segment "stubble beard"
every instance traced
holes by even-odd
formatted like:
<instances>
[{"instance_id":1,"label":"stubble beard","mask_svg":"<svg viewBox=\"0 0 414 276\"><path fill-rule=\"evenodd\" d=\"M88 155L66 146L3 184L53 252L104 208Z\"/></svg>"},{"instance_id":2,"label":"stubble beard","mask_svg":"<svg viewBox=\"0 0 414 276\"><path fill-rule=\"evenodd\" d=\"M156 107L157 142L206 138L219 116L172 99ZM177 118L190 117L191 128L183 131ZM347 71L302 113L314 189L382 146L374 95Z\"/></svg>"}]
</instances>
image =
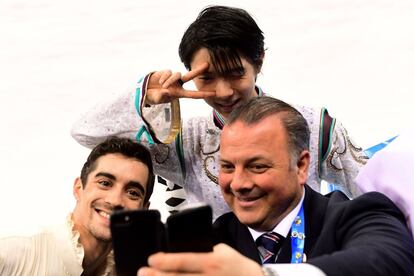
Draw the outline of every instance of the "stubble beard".
<instances>
[{"instance_id":1,"label":"stubble beard","mask_svg":"<svg viewBox=\"0 0 414 276\"><path fill-rule=\"evenodd\" d=\"M102 225L95 225L97 224L95 221L95 224L92 218L89 223L88 228L90 235L98 241L100 242L104 242L106 243L111 242L112 238L111 239L111 234L109 226L107 227L106 227Z\"/></svg>"},{"instance_id":2,"label":"stubble beard","mask_svg":"<svg viewBox=\"0 0 414 276\"><path fill-rule=\"evenodd\" d=\"M109 229L104 229L106 230L100 229L96 229L99 228L92 225L90 225L89 230L90 234L97 240L101 242L105 242L106 243L111 242L112 238L111 239L111 234Z\"/></svg>"}]
</instances>

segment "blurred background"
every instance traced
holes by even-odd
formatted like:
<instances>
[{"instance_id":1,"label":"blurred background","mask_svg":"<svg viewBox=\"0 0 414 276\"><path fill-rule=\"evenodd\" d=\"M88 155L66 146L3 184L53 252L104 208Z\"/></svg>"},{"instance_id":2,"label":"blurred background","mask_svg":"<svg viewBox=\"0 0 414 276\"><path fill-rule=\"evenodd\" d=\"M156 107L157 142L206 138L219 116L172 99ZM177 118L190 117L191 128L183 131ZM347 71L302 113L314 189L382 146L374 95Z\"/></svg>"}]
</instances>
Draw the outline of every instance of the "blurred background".
<instances>
[{"instance_id":1,"label":"blurred background","mask_svg":"<svg viewBox=\"0 0 414 276\"><path fill-rule=\"evenodd\" d=\"M324 106L345 125L354 141L362 147L367 148L397 135L414 117L410 94L414 87L414 2L410 0L328 0L266 1L262 0L204 1L165 0L151 1L124 0L120 1L98 0L82 1L36 0L0 0L0 234L28 232L43 225L63 220L65 216L74 206L72 186L89 152L70 137L71 124L97 102L134 87L139 77L153 70L168 69L186 71L178 58L178 45L184 31L203 7L213 4L236 6L245 9L251 13L265 34L266 54L264 65L258 83L267 93L289 102L318 107ZM200 100L185 100L181 102L183 119L196 114L207 114L211 110ZM164 199L163 187L158 185L151 203L153 208L162 208Z\"/></svg>"}]
</instances>

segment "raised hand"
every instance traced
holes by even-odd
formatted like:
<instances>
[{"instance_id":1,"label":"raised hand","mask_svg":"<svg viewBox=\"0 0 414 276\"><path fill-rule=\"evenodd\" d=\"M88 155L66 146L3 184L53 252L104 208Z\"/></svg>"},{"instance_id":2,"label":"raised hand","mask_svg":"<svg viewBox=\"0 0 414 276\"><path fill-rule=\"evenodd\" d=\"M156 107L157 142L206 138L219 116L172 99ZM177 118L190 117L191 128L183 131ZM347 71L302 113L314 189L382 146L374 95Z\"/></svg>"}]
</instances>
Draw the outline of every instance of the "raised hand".
<instances>
[{"instance_id":1,"label":"raised hand","mask_svg":"<svg viewBox=\"0 0 414 276\"><path fill-rule=\"evenodd\" d=\"M171 70L158 71L153 73L150 77L147 89L146 96L146 104L158 104L171 102L173 99L182 98L204 99L206 98L215 96L215 91L209 91L187 90L183 88L183 84L193 79L198 76L204 72L208 69L209 65L208 63L204 63L198 67L188 72L184 75L178 72L173 73Z\"/></svg>"}]
</instances>

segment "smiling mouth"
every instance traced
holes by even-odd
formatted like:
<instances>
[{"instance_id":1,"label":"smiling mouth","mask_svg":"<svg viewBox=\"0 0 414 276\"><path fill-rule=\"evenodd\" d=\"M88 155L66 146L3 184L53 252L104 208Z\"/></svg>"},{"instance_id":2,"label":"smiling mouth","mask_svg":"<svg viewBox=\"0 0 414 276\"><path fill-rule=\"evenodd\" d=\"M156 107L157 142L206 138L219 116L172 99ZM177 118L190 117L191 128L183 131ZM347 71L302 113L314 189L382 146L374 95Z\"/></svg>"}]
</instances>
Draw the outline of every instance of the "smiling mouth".
<instances>
[{"instance_id":1,"label":"smiling mouth","mask_svg":"<svg viewBox=\"0 0 414 276\"><path fill-rule=\"evenodd\" d=\"M259 197L237 197L238 201L243 202L252 202L257 200L261 198Z\"/></svg>"},{"instance_id":2,"label":"smiling mouth","mask_svg":"<svg viewBox=\"0 0 414 276\"><path fill-rule=\"evenodd\" d=\"M221 107L222 109L229 110L234 108L239 102L239 100L236 100L229 104L228 103L224 104L217 103L217 105Z\"/></svg>"},{"instance_id":3,"label":"smiling mouth","mask_svg":"<svg viewBox=\"0 0 414 276\"><path fill-rule=\"evenodd\" d=\"M109 220L110 218L110 213L100 210L96 209L94 210L102 217Z\"/></svg>"},{"instance_id":4,"label":"smiling mouth","mask_svg":"<svg viewBox=\"0 0 414 276\"><path fill-rule=\"evenodd\" d=\"M261 199L264 195L265 194L255 191L257 192L250 191L252 192L246 193L236 193L238 192L233 193L236 199L242 204L251 204Z\"/></svg>"}]
</instances>

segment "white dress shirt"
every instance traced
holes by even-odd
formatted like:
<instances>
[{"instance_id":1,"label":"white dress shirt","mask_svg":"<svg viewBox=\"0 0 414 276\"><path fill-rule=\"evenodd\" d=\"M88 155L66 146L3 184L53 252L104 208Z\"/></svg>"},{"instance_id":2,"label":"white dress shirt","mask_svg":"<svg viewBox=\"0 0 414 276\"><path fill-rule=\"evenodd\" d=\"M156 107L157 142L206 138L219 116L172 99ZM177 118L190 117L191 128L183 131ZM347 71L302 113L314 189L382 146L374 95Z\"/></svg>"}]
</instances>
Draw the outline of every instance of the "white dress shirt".
<instances>
[{"instance_id":1,"label":"white dress shirt","mask_svg":"<svg viewBox=\"0 0 414 276\"><path fill-rule=\"evenodd\" d=\"M67 216L66 223L62 225L47 228L39 233L29 236L13 236L0 238L0 275L9 275L34 276L32 275L51 276L64 275L77 276L81 275L83 271L82 264L84 256L84 250L82 246L79 242L79 233L73 229L73 222L70 215ZM107 258L107 265L103 275L107 276L115 274L113 255L111 251Z\"/></svg>"}]
</instances>

